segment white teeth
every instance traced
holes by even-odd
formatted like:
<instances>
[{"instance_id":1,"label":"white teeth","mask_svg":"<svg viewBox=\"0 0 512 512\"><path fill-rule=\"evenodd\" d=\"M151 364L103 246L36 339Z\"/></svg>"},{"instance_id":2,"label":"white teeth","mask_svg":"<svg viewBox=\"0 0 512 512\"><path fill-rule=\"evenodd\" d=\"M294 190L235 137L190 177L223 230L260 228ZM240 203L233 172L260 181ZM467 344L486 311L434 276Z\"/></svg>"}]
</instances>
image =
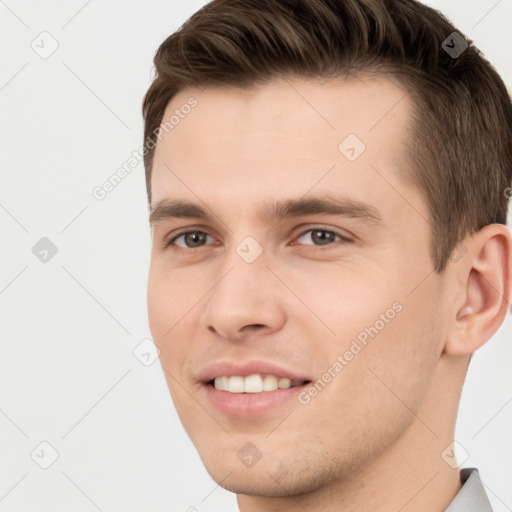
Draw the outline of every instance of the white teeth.
<instances>
[{"instance_id":1,"label":"white teeth","mask_svg":"<svg viewBox=\"0 0 512 512\"><path fill-rule=\"evenodd\" d=\"M214 381L214 385L216 389L221 390L227 390L228 388L228 377L224 376L222 377L216 378Z\"/></svg>"},{"instance_id":2,"label":"white teeth","mask_svg":"<svg viewBox=\"0 0 512 512\"><path fill-rule=\"evenodd\" d=\"M245 391L244 386L244 378L240 376L231 376L228 380L228 384L226 388L227 391L234 393L242 393Z\"/></svg>"},{"instance_id":3,"label":"white teeth","mask_svg":"<svg viewBox=\"0 0 512 512\"><path fill-rule=\"evenodd\" d=\"M292 381L288 378L280 377L273 375L267 375L263 377L259 374L253 374L247 377L235 376L223 376L214 378L214 387L218 390L227 391L233 393L258 393L268 391L273 391L279 389L288 389L288 388L302 385L304 381Z\"/></svg>"},{"instance_id":4,"label":"white teeth","mask_svg":"<svg viewBox=\"0 0 512 512\"><path fill-rule=\"evenodd\" d=\"M291 387L291 380L288 378L280 378L278 382L278 385L279 389L286 389Z\"/></svg>"},{"instance_id":5,"label":"white teeth","mask_svg":"<svg viewBox=\"0 0 512 512\"><path fill-rule=\"evenodd\" d=\"M247 393L258 393L263 391L263 382L262 378L259 374L255 374L249 376L245 378L244 387L244 391Z\"/></svg>"},{"instance_id":6,"label":"white teeth","mask_svg":"<svg viewBox=\"0 0 512 512\"><path fill-rule=\"evenodd\" d=\"M276 376L272 375L267 375L263 380L263 391L272 391L278 389L278 379Z\"/></svg>"}]
</instances>

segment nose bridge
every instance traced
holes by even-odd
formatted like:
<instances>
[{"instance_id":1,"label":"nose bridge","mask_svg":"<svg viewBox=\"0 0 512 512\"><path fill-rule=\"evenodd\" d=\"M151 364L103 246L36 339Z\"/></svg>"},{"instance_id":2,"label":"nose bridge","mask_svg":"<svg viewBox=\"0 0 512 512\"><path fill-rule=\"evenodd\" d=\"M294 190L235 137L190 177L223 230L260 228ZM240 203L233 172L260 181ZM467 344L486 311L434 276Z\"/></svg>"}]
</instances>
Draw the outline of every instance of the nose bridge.
<instances>
[{"instance_id":1,"label":"nose bridge","mask_svg":"<svg viewBox=\"0 0 512 512\"><path fill-rule=\"evenodd\" d=\"M267 254L261 244L252 237L245 237L225 255L219 274L220 278L215 285L208 297L207 305L202 314L201 321L204 327L224 337L234 339L239 337L246 326L263 326L272 331L280 328L284 321L284 311L272 272L267 268L268 260Z\"/></svg>"}]
</instances>

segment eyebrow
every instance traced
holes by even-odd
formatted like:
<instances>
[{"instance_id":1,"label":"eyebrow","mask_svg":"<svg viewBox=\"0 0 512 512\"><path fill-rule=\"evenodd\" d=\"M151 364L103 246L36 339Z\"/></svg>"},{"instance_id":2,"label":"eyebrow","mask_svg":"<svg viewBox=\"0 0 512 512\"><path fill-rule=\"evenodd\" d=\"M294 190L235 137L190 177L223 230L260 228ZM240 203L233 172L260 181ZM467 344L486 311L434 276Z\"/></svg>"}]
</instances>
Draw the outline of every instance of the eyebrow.
<instances>
[{"instance_id":1,"label":"eyebrow","mask_svg":"<svg viewBox=\"0 0 512 512\"><path fill-rule=\"evenodd\" d=\"M360 219L370 224L380 226L384 225L383 219L375 207L366 203L345 197L321 196L316 197L282 200L265 204L262 209L258 211L257 218L261 221L268 224L288 218L317 214L341 216ZM189 201L164 199L151 207L149 218L150 227L163 220L175 218L186 218L206 220L211 220L215 217L208 210L197 204Z\"/></svg>"}]
</instances>

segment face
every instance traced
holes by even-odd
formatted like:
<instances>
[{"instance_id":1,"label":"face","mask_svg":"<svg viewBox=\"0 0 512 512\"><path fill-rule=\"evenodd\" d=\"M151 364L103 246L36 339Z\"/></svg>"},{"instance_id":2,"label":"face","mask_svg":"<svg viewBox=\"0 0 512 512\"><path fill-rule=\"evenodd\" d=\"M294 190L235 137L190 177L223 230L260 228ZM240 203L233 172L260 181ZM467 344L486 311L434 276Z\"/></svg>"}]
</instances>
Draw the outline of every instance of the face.
<instances>
[{"instance_id":1,"label":"face","mask_svg":"<svg viewBox=\"0 0 512 512\"><path fill-rule=\"evenodd\" d=\"M408 134L412 103L402 90L388 80L375 79L321 82L301 80L278 81L252 90L206 88L184 90L174 97L164 114L164 121L194 97L198 104L157 144L152 175L153 240L148 289L149 322L174 404L184 426L212 477L224 487L237 493L272 496L307 492L362 471L405 433L413 418L408 409L418 411L433 377L442 349L438 322L443 306L443 291L429 255L429 214L422 194L402 178L407 169L403 143Z\"/></svg>"}]
</instances>

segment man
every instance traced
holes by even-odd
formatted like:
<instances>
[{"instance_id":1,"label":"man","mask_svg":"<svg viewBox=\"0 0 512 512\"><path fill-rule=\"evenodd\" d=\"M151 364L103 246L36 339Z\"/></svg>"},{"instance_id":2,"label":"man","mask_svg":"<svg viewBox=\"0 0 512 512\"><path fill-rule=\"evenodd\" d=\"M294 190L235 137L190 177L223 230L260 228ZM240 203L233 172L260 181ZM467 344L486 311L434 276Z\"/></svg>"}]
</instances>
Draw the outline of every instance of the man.
<instances>
[{"instance_id":1,"label":"man","mask_svg":"<svg viewBox=\"0 0 512 512\"><path fill-rule=\"evenodd\" d=\"M214 481L236 494L240 511L487 511L491 509L476 468L462 471L446 461L446 452L452 450L457 406L471 355L495 333L509 309L512 281L510 269L512 238L506 224L508 191L512 180L512 106L502 80L478 51L439 13L412 0L214 0L195 14L162 44L155 57L156 77L144 99L146 174L153 242L147 297L150 326L178 415Z\"/></svg>"}]
</instances>

